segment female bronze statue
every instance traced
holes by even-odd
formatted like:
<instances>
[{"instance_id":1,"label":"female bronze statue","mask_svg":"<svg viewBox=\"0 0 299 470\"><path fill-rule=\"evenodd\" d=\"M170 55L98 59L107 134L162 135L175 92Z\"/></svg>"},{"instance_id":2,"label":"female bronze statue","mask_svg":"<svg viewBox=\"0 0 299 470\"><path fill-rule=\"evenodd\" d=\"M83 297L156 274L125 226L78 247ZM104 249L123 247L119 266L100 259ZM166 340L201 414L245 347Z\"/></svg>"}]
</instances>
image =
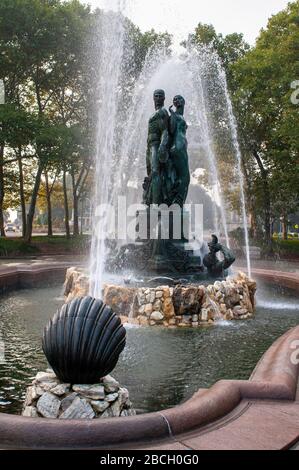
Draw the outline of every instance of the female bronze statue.
<instances>
[{"instance_id":1,"label":"female bronze statue","mask_svg":"<svg viewBox=\"0 0 299 470\"><path fill-rule=\"evenodd\" d=\"M172 145L170 151L170 156L176 175L175 185L173 191L173 197L172 204L179 204L182 208L187 198L190 181L189 162L187 149L188 145L186 137L186 133L188 127L184 117L185 100L182 96L178 95L173 98L173 104L169 109L171 115L170 118L170 134L172 138ZM177 109L173 111L173 105Z\"/></svg>"}]
</instances>

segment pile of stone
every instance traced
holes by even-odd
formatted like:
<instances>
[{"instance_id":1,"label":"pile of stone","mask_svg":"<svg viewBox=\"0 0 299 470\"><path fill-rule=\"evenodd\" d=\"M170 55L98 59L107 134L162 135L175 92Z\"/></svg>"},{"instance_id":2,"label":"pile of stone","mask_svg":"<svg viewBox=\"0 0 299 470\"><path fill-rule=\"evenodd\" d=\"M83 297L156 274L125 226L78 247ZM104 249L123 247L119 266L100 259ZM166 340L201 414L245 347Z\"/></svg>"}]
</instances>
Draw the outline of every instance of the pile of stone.
<instances>
[{"instance_id":1,"label":"pile of stone","mask_svg":"<svg viewBox=\"0 0 299 470\"><path fill-rule=\"evenodd\" d=\"M121 417L136 415L129 397L129 393L127 389L122 387L112 376L106 376L99 384L89 385L76 384L74 385L61 383L53 371L49 370L45 372L38 372L32 383L27 389L22 415L28 417L38 417L56 419L89 419Z\"/></svg>"},{"instance_id":2,"label":"pile of stone","mask_svg":"<svg viewBox=\"0 0 299 470\"><path fill-rule=\"evenodd\" d=\"M253 317L255 308L255 301L256 283L250 279L243 273L240 273L235 277L221 281L217 281L213 284L208 286L198 286L194 285L170 287L164 286L153 288L129 288L111 285L104 288L104 301L121 317L122 321L142 326L154 326L158 325L170 328L181 327L197 327L205 325L213 325L215 321L226 320L246 320ZM124 298L128 298L128 303L124 306Z\"/></svg>"},{"instance_id":3,"label":"pile of stone","mask_svg":"<svg viewBox=\"0 0 299 470\"><path fill-rule=\"evenodd\" d=\"M80 268L72 267L67 270L66 277L64 285L64 295L67 303L76 297L83 297L88 295L89 291L90 283L89 278L86 272Z\"/></svg>"},{"instance_id":4,"label":"pile of stone","mask_svg":"<svg viewBox=\"0 0 299 470\"><path fill-rule=\"evenodd\" d=\"M110 285L104 286L103 297L104 302L112 308L116 314L120 316L124 323L130 323L142 326L162 326L170 328L181 327L191 327L195 328L204 325L211 325L220 320L244 320L253 318L255 307L256 282L247 277L244 273L240 272L235 276L222 281L217 281L208 286L198 285L181 285L173 287L163 286L152 288L139 288ZM68 272L65 287L66 302L75 297L87 295L89 290L89 280L87 275L72 267Z\"/></svg>"}]
</instances>

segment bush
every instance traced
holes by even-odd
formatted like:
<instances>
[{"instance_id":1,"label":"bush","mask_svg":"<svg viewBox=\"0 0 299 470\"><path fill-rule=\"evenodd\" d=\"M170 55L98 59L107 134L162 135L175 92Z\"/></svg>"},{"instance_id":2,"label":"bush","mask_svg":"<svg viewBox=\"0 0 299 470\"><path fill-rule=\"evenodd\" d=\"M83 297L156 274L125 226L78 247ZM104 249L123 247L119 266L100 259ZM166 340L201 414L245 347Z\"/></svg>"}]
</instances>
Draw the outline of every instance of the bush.
<instances>
[{"instance_id":1,"label":"bush","mask_svg":"<svg viewBox=\"0 0 299 470\"><path fill-rule=\"evenodd\" d=\"M0 256L4 257L6 256L15 255L19 255L24 254L22 255L34 254L38 252L39 250L38 248L30 244L26 243L22 240L18 240L9 238L0 238Z\"/></svg>"}]
</instances>

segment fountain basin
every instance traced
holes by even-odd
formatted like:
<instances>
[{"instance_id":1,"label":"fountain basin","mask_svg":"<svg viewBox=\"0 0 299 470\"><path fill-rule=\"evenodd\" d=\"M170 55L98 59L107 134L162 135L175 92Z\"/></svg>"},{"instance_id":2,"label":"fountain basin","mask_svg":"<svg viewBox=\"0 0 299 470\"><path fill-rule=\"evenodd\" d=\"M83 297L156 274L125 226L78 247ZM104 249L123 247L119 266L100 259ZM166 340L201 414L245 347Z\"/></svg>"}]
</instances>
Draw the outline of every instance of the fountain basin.
<instances>
[{"instance_id":1,"label":"fountain basin","mask_svg":"<svg viewBox=\"0 0 299 470\"><path fill-rule=\"evenodd\" d=\"M220 381L208 390L200 390L187 402L172 409L133 417L108 419L101 421L62 421L42 419L26 418L4 414L0 414L1 449L106 449L135 449L139 448L162 449L178 449L187 450L188 440L193 439L192 449L201 449L201 440L204 434L220 427L225 428L225 424L231 422L233 413L238 411L238 417L234 418L235 426L238 426L238 419L245 413L249 406L261 402L260 418L247 424L247 430L253 423L256 433L256 442L263 426L263 405L267 408L270 399L272 408L276 406L278 411L287 413L289 425L275 442L275 448L279 449L288 448L299 439L298 423L299 413L299 403L296 399L299 369L299 364L295 364L291 357L293 353L292 344L299 339L299 327L295 327L277 340L261 359L249 381ZM238 440L238 448L246 449L251 448L241 423L238 432L243 435L243 441L241 446L242 436ZM272 434L267 438L263 435L262 448L273 448ZM273 416L272 429L281 424ZM219 447L219 442L214 445L211 440L210 448ZM212 423L213 427L208 429L204 427ZM231 446L226 448L235 448L232 441ZM222 433L226 434L227 428Z\"/></svg>"},{"instance_id":2,"label":"fountain basin","mask_svg":"<svg viewBox=\"0 0 299 470\"><path fill-rule=\"evenodd\" d=\"M196 449L207 448L240 448L289 448L298 438L298 403L295 399L298 374L298 366L289 361L295 351L289 347L299 339L298 326L278 340L263 357L249 381L220 381L210 389L201 390L185 403L172 409L136 416L135 418L107 419L97 423L81 421L58 423L45 419L24 418L3 413L0 417L1 448L79 448L93 449L124 448L183 449L187 447ZM293 276L293 285L299 287L298 276L287 273L281 273L281 283L288 282ZM255 441L247 438L250 428L254 428ZM280 430L282 416L287 422L282 434ZM234 435L238 435L236 441L231 437L230 426L234 426ZM174 437L170 438L168 425L167 419ZM217 433L217 439L211 439L211 433ZM271 420L264 420L267 413L271 415ZM275 278L278 283L280 273L276 273ZM176 441L187 443L185 447ZM192 433L192 444L188 441ZM264 431L267 424L269 433ZM194 360L201 360L200 355ZM230 436L228 443L226 437Z\"/></svg>"}]
</instances>

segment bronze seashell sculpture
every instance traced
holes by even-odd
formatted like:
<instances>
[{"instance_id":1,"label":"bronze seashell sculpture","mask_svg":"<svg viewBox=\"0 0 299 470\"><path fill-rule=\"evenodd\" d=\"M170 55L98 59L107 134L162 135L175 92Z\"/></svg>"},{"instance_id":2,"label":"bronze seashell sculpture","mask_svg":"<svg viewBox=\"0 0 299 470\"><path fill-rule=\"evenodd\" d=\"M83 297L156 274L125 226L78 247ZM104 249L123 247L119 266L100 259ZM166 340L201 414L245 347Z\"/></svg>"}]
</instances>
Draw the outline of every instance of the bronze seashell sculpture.
<instances>
[{"instance_id":1,"label":"bronze seashell sculpture","mask_svg":"<svg viewBox=\"0 0 299 470\"><path fill-rule=\"evenodd\" d=\"M48 361L61 382L75 384L91 384L98 383L101 378L109 374L116 365L120 354L124 349L126 341L126 331L117 315L100 300L88 296L75 299L63 306L48 323L44 330L42 346Z\"/></svg>"}]
</instances>

